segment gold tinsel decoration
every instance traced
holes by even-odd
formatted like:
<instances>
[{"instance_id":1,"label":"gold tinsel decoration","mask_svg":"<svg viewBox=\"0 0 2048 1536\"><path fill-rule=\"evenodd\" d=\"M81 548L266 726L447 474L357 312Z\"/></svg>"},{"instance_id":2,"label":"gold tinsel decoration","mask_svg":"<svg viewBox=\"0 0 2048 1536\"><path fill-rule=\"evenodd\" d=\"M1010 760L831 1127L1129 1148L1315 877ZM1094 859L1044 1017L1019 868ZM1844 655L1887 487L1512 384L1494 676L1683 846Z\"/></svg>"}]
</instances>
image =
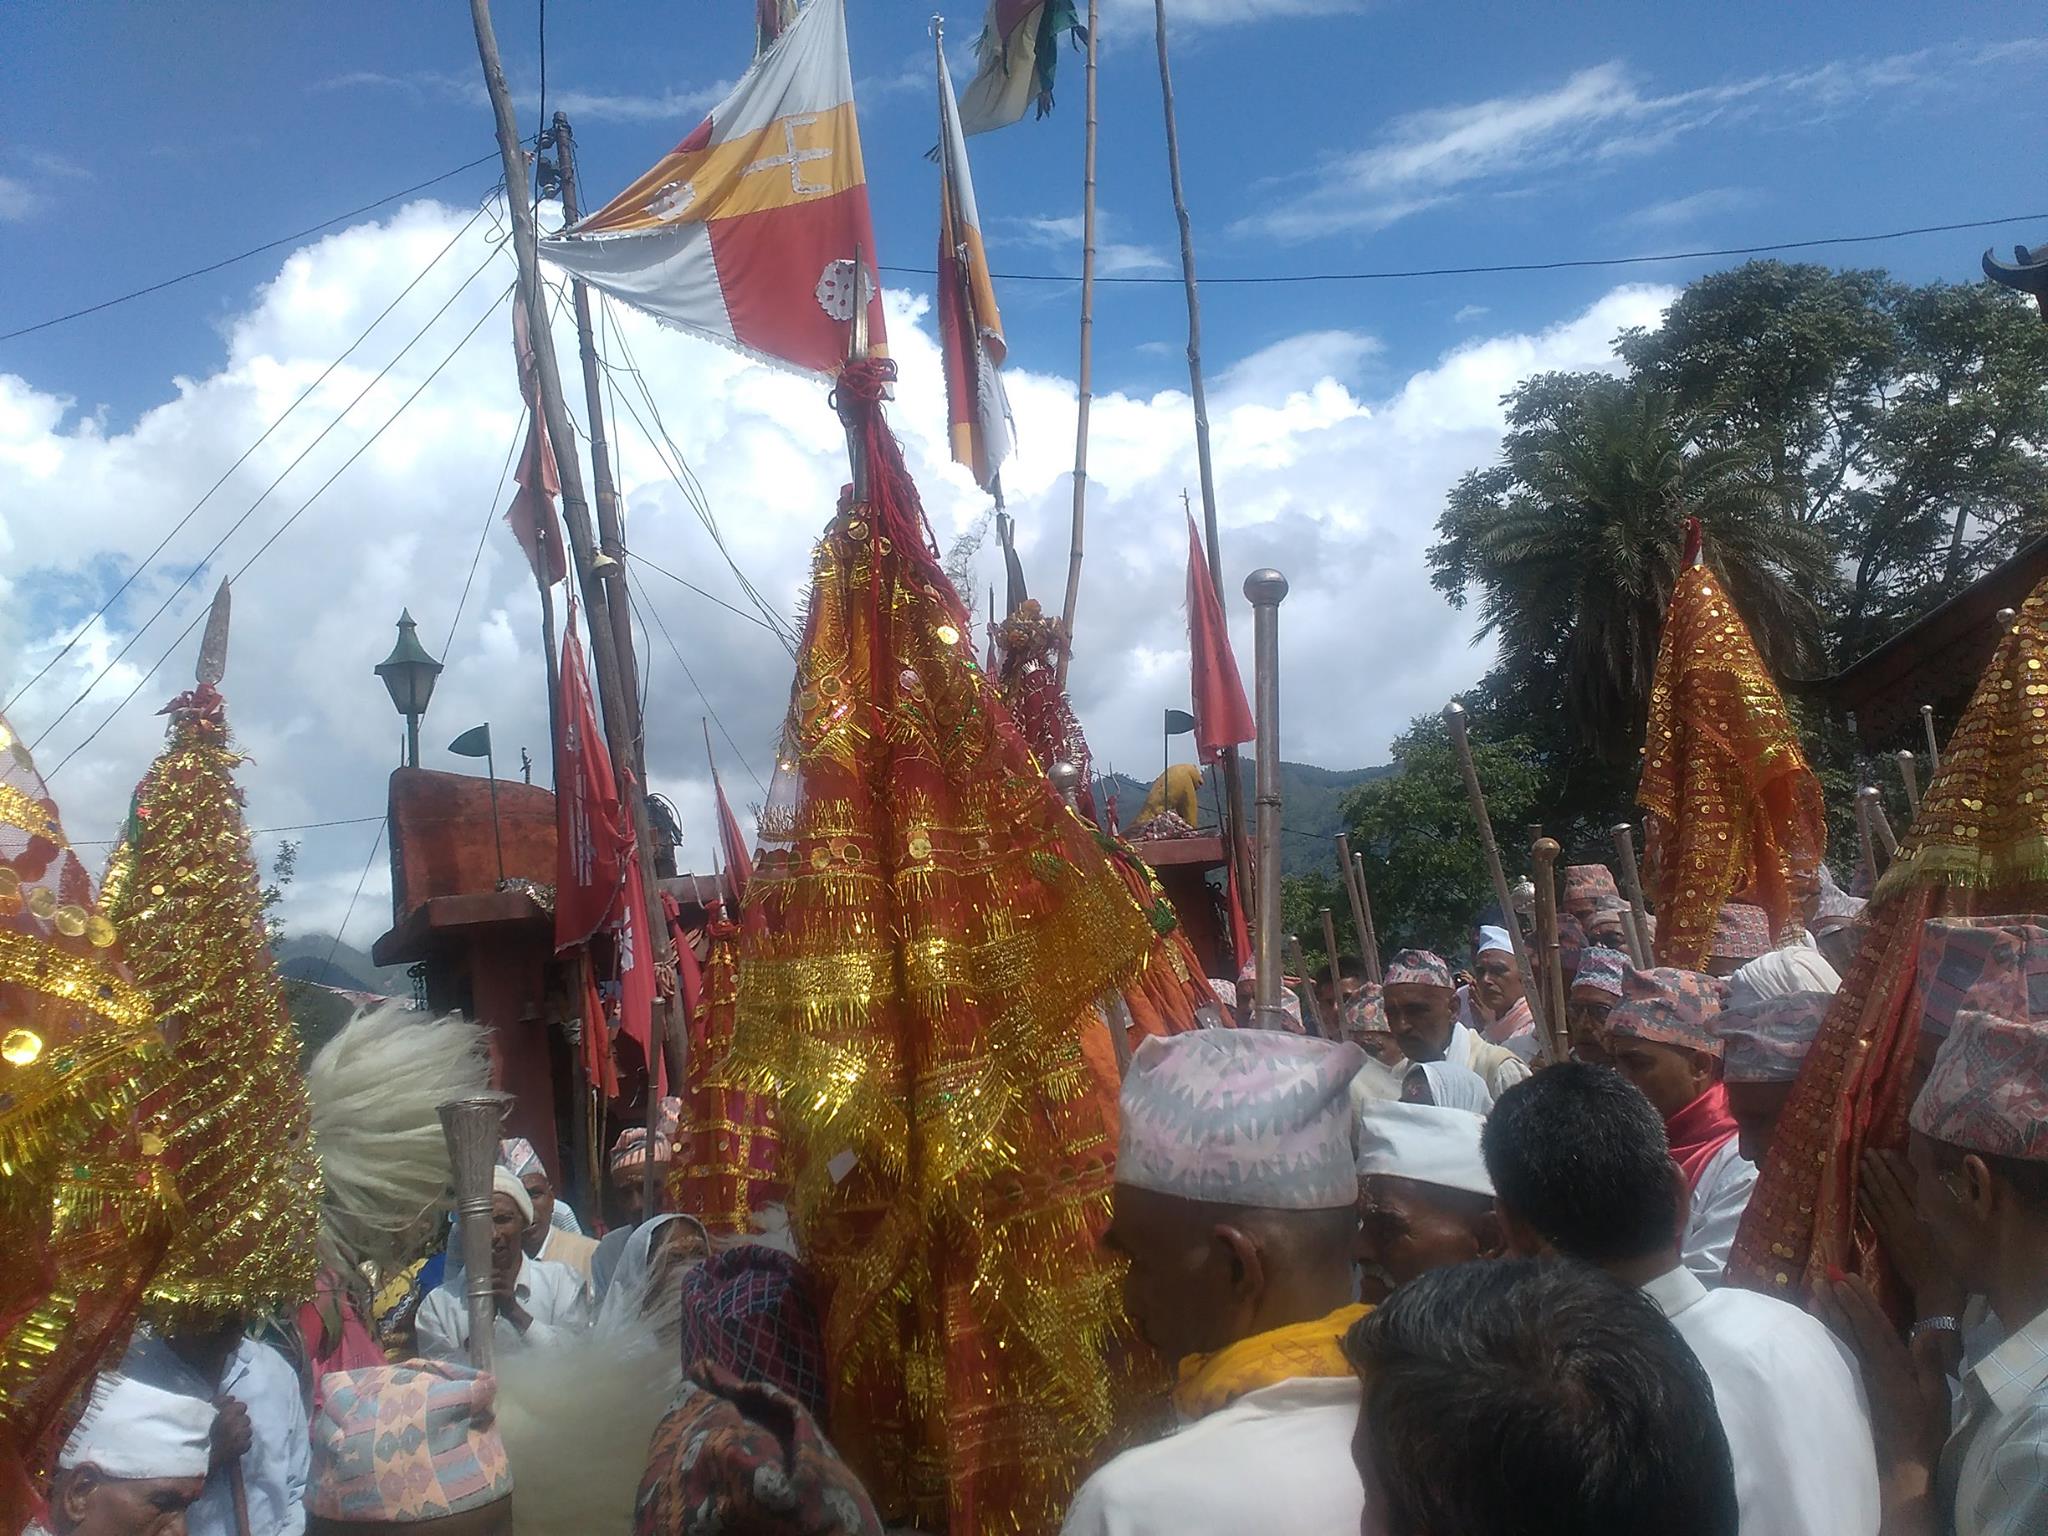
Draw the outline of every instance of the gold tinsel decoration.
<instances>
[{"instance_id":1,"label":"gold tinsel decoration","mask_svg":"<svg viewBox=\"0 0 2048 1536\"><path fill-rule=\"evenodd\" d=\"M1135 974L1153 934L1089 828L1059 801L974 656L964 613L929 544L914 490L875 404L879 371L863 362L840 376L839 402L854 413L874 496L844 503L815 551L809 609L778 769L760 825L764 845L743 911L734 1058L778 1095L793 1214L824 1293L833 1435L888 1519L966 1536L1051 1532L1111 1427L1117 1404L1104 1352L1123 1326L1118 1269L1097 1247L1113 1180L1116 1074L1094 1001Z\"/></svg>"},{"instance_id":2,"label":"gold tinsel decoration","mask_svg":"<svg viewBox=\"0 0 2048 1536\"><path fill-rule=\"evenodd\" d=\"M0 1530L20 1530L30 1514L33 1484L55 1453L67 1404L105 1360L119 1357L143 1289L170 1236L177 1201L157 1141L141 1129L137 1107L142 1086L160 1070L164 1051L149 1005L127 977L113 925L95 907L88 876L70 846L27 748L0 717Z\"/></svg>"},{"instance_id":3,"label":"gold tinsel decoration","mask_svg":"<svg viewBox=\"0 0 2048 1536\"><path fill-rule=\"evenodd\" d=\"M257 870L250 853L222 699L205 683L169 705L169 743L137 788L126 855L109 911L127 946L135 978L162 1021L171 1054L168 1071L151 1096L152 1123L168 1142L187 1216L146 1298L149 1316L168 1325L258 1314L299 1303L314 1293L320 1178L295 1032L265 930Z\"/></svg>"}]
</instances>

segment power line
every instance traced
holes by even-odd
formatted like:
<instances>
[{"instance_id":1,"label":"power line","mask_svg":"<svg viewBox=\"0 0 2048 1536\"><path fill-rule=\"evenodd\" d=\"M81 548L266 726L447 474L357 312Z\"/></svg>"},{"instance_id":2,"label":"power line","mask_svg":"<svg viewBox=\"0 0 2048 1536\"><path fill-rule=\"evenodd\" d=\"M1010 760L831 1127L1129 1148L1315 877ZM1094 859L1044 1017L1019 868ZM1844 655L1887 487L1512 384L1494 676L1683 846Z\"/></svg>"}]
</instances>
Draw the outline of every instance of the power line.
<instances>
[{"instance_id":1,"label":"power line","mask_svg":"<svg viewBox=\"0 0 2048 1536\"><path fill-rule=\"evenodd\" d=\"M1521 273L1628 266L1757 255L1830 246L1876 243L1917 236L2048 221L2048 212L1913 227L1874 233L1831 236L1753 245L1623 256L1570 258L1536 262L1499 263L1340 272L1202 276L1202 287L1308 284ZM1098 275L1093 280L1100 284L1182 286L1183 277L1171 275ZM997 272L990 275L1005 282L1078 283L1079 275ZM878 270L902 275L937 276L935 268L883 265Z\"/></svg>"},{"instance_id":2,"label":"power line","mask_svg":"<svg viewBox=\"0 0 2048 1536\"><path fill-rule=\"evenodd\" d=\"M325 963L326 968L332 968L334 958L358 900L370 869L382 844L385 834L385 825L380 821L378 829L343 918L334 935Z\"/></svg>"},{"instance_id":3,"label":"power line","mask_svg":"<svg viewBox=\"0 0 2048 1536\"><path fill-rule=\"evenodd\" d=\"M780 637L779 633L757 615L728 602L659 565L636 550L624 551L631 560L665 577L728 612Z\"/></svg>"},{"instance_id":4,"label":"power line","mask_svg":"<svg viewBox=\"0 0 2048 1536\"><path fill-rule=\"evenodd\" d=\"M753 769L746 755L710 702L707 694L645 593L644 584L638 577L633 564L627 566L629 581L638 586L647 613L652 615L655 624L692 686L697 691L705 709L765 798L768 790Z\"/></svg>"},{"instance_id":5,"label":"power line","mask_svg":"<svg viewBox=\"0 0 2048 1536\"><path fill-rule=\"evenodd\" d=\"M171 605L292 471L362 402L453 305L484 270L499 256L501 248L495 247L402 348L324 428L298 453L176 584L146 621L130 635L115 655L90 678L81 692L41 729L30 748L38 747L56 726L90 696Z\"/></svg>"},{"instance_id":6,"label":"power line","mask_svg":"<svg viewBox=\"0 0 2048 1536\"><path fill-rule=\"evenodd\" d=\"M501 471L501 475L488 506L449 631L442 648L442 661L444 666L452 655L452 646L492 524L497 517L498 505L509 470L526 430L528 412L523 406Z\"/></svg>"},{"instance_id":7,"label":"power line","mask_svg":"<svg viewBox=\"0 0 2048 1536\"><path fill-rule=\"evenodd\" d=\"M66 642L0 708L0 713L11 714L19 700L62 660L121 597L224 484L300 406L304 404L391 313L424 280L486 211L485 204L464 224L418 275L375 317L360 335L299 395L219 477L183 515Z\"/></svg>"},{"instance_id":8,"label":"power line","mask_svg":"<svg viewBox=\"0 0 2048 1536\"><path fill-rule=\"evenodd\" d=\"M488 163L498 162L501 157L497 150L411 186L322 221L297 232L271 240L233 255L99 302L0 335L1 343L87 316L219 270L265 252L288 245Z\"/></svg>"},{"instance_id":9,"label":"power line","mask_svg":"<svg viewBox=\"0 0 2048 1536\"><path fill-rule=\"evenodd\" d=\"M509 284L457 343L385 421L250 555L229 579L238 580L357 459L361 457L416 400L494 314L517 285ZM94 740L121 710L134 699L169 657L198 626L207 612L201 609L131 689L76 747L72 748L45 777L50 779Z\"/></svg>"}]
</instances>

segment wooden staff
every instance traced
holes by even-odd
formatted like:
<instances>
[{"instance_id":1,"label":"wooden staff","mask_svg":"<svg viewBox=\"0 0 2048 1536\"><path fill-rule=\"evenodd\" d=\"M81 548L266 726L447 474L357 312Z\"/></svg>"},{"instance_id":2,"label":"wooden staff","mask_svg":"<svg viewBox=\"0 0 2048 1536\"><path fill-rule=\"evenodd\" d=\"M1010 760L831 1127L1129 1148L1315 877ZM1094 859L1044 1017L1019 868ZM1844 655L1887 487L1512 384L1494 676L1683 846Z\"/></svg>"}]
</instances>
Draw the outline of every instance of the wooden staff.
<instances>
[{"instance_id":1,"label":"wooden staff","mask_svg":"<svg viewBox=\"0 0 2048 1536\"><path fill-rule=\"evenodd\" d=\"M442 1103L438 1108L449 1153L459 1219L459 1237L465 1272L465 1291L469 1312L468 1352L471 1366L482 1373L492 1371L494 1354L495 1297L491 1264L493 1175L500 1134L510 1094L489 1092ZM651 1063L649 1093L653 1092Z\"/></svg>"},{"instance_id":2,"label":"wooden staff","mask_svg":"<svg viewBox=\"0 0 2048 1536\"><path fill-rule=\"evenodd\" d=\"M1357 891L1370 948L1368 961L1369 979L1379 980L1381 976L1380 947L1377 938L1376 925L1371 908L1369 888L1366 880L1362 853L1353 852L1351 856L1352 882Z\"/></svg>"},{"instance_id":3,"label":"wooden staff","mask_svg":"<svg viewBox=\"0 0 2048 1536\"><path fill-rule=\"evenodd\" d=\"M1460 768L1470 807L1476 823L1483 856L1523 984L1524 993L1531 1001L1532 1013L1539 1005L1530 961L1520 929L1512 896L1503 868L1469 742L1466 712L1454 699L1442 712ZM1539 1018L1539 1026L1549 1022Z\"/></svg>"},{"instance_id":4,"label":"wooden staff","mask_svg":"<svg viewBox=\"0 0 2048 1536\"><path fill-rule=\"evenodd\" d=\"M1337 1027L1335 1033L1341 1034L1344 993L1342 982L1343 978L1333 916L1328 906L1318 909L1318 916L1329 964L1332 982L1332 1002L1338 1016L1334 1023Z\"/></svg>"},{"instance_id":5,"label":"wooden staff","mask_svg":"<svg viewBox=\"0 0 2048 1536\"><path fill-rule=\"evenodd\" d=\"M1339 833L1334 836L1338 854L1340 879L1344 885L1354 924L1355 935L1368 979L1376 983L1381 980L1381 968L1368 900L1358 868L1357 857L1351 851L1347 834Z\"/></svg>"},{"instance_id":6,"label":"wooden staff","mask_svg":"<svg viewBox=\"0 0 2048 1536\"><path fill-rule=\"evenodd\" d=\"M1897 840L1884 809L1880 792L1876 786L1865 786L1860 792L1860 798L1867 807L1868 821L1874 841L1883 854L1886 865L1897 855Z\"/></svg>"},{"instance_id":7,"label":"wooden staff","mask_svg":"<svg viewBox=\"0 0 2048 1536\"><path fill-rule=\"evenodd\" d=\"M1629 902L1629 921L1624 924L1624 931L1633 964L1639 968L1648 968L1653 962L1653 947L1650 941L1648 914L1642 887L1632 828L1628 823L1620 823L1610 830L1621 871L1623 887Z\"/></svg>"},{"instance_id":8,"label":"wooden staff","mask_svg":"<svg viewBox=\"0 0 2048 1536\"><path fill-rule=\"evenodd\" d=\"M1556 840L1542 836L1533 843L1531 855L1536 943L1543 960L1543 1011L1548 1015L1549 1031L1546 1040L1552 1061L1559 1064L1569 1059L1569 1043L1554 867L1561 850Z\"/></svg>"},{"instance_id":9,"label":"wooden staff","mask_svg":"<svg viewBox=\"0 0 2048 1536\"><path fill-rule=\"evenodd\" d=\"M1940 754L1935 725L1933 707L1929 704L1924 704L1919 708L1930 758L1930 780L1940 772Z\"/></svg>"},{"instance_id":10,"label":"wooden staff","mask_svg":"<svg viewBox=\"0 0 2048 1536\"><path fill-rule=\"evenodd\" d=\"M1309 1021L1313 1024L1315 1033L1325 1038L1335 1038L1336 1031L1325 1016L1308 970L1304 953L1297 935L1289 933L1285 940L1288 962L1300 980L1302 996Z\"/></svg>"},{"instance_id":11,"label":"wooden staff","mask_svg":"<svg viewBox=\"0 0 2048 1536\"><path fill-rule=\"evenodd\" d=\"M1912 751L1902 749L1895 755L1912 815L1917 817L1921 801L1920 787L1918 782L1916 757Z\"/></svg>"},{"instance_id":12,"label":"wooden staff","mask_svg":"<svg viewBox=\"0 0 2048 1536\"><path fill-rule=\"evenodd\" d=\"M237 1536L251 1536L251 1527L242 1457L228 1463L229 1483Z\"/></svg>"}]
</instances>

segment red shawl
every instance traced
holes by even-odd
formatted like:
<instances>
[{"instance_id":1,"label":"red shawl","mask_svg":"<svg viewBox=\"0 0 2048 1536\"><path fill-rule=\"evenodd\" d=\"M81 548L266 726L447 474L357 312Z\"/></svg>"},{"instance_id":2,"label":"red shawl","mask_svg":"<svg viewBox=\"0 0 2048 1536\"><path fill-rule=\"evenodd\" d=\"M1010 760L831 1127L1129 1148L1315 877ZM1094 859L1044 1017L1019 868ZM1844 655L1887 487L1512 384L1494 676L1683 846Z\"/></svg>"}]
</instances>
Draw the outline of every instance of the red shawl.
<instances>
[{"instance_id":1,"label":"red shawl","mask_svg":"<svg viewBox=\"0 0 2048 1536\"><path fill-rule=\"evenodd\" d=\"M1666 1126L1671 1155L1684 1173L1689 1191L1696 1189L1700 1176L1713 1156L1737 1134L1739 1129L1728 1108L1725 1086L1718 1082L1668 1120Z\"/></svg>"}]
</instances>

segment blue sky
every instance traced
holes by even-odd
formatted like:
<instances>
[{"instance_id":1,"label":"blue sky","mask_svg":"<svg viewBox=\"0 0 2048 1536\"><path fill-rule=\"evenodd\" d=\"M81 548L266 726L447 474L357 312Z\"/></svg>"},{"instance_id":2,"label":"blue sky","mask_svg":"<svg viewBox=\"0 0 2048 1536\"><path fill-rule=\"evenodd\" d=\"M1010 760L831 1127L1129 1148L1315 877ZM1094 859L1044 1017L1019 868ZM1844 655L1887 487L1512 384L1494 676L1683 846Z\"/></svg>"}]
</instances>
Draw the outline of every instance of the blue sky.
<instances>
[{"instance_id":1,"label":"blue sky","mask_svg":"<svg viewBox=\"0 0 2048 1536\"><path fill-rule=\"evenodd\" d=\"M2034 211L2044 198L2028 154L2048 53L2013 5L1437 6L1309 0L1184 0L1172 8L1185 167L1205 275L1423 266L1726 246ZM0 74L12 110L0 182L0 332L81 306L296 230L490 151L466 7L452 3L332 6L33 4L10 7L10 46ZM746 60L751 26L742 0L593 6L556 3L548 18L549 93L576 118L591 191L615 190L681 134ZM1204 300L1210 358L1218 367L1312 324L1371 331L1383 347L1374 364L1393 377L1473 328L1543 324L1606 290L1616 273L1580 272L1300 287L1210 287ZM125 419L221 358L220 325L273 268L261 258L89 319L0 345L0 365ZM893 265L929 265L934 173L920 155L933 137L926 7L901 0L849 0L852 44L882 257ZM1124 272L1171 276L1175 233L1166 191L1149 3L1113 0L1105 8L1100 199ZM992 260L1006 270L1068 273L1078 266L1080 66L1066 54L1057 113L972 144ZM1111 385L1156 388L1181 378L1181 297L1166 286L1105 288L1098 302L1102 374ZM1015 355L1028 365L1071 365L1073 289L1009 284L1002 293ZM1926 237L1822 258L1881 262L1912 278L1970 278L1976 252L2003 232ZM526 126L538 105L537 3L500 0L494 12ZM943 5L961 78L981 7ZM490 180L480 169L436 189L454 201ZM1680 281L1702 264L1675 264L1637 275Z\"/></svg>"},{"instance_id":2,"label":"blue sky","mask_svg":"<svg viewBox=\"0 0 2048 1536\"><path fill-rule=\"evenodd\" d=\"M287 922L369 944L390 912L376 837L398 724L371 673L404 606L446 666L425 731L427 766L470 772L440 744L488 718L506 764L547 742L533 586L491 500L521 423L501 294L511 266L468 218L496 173L481 167L356 221L105 312L0 344L0 698L52 663L9 714L52 779L75 840L108 839L162 734L153 712L189 677L194 624L217 575L243 566L227 687L254 827L307 829ZM2035 144L2048 52L2012 5L1430 7L1405 0L1171 0L1184 158L1205 277L1534 261L1739 245L2028 213L2042 206ZM1425 556L1447 488L1498 452L1501 395L1536 370L1610 368L1618 329L1655 323L1679 285L1716 262L1328 286L1210 284L1203 294L1227 586L1272 563L1295 581L1282 616L1284 755L1338 769L1384 761L1389 738L1486 669L1471 620L1429 588ZM8 8L0 96L10 105L0 170L0 334L290 234L493 151L464 5L17 4ZM1180 489L1195 483L1178 286L1100 290L1087 567L1070 685L1100 766L1156 772L1159 710L1187 702ZM743 808L759 802L790 669L771 633L714 604L746 600L652 443L614 404L612 429L638 570L651 777L695 829L710 825L699 717L713 715L728 786ZM844 477L844 443L817 384L611 312L738 563L784 614L801 605L809 546ZM751 53L745 0L555 5L549 12L549 99L575 118L589 196L607 197L686 132ZM929 10L900 0L847 0L881 259L928 267L936 229ZM1004 471L1028 572L1049 589L1067 555L1076 289L1001 282L1020 450ZM1100 184L1107 274L1174 277L1177 266L1147 0L1105 0ZM1082 69L1065 53L1056 114L970 141L986 238L999 271L1077 270ZM890 345L903 371L892 416L942 544L980 527L988 503L947 457L937 356L920 279L891 278ZM1920 279L1975 281L1982 248L2048 238L2047 222L1815 253ZM523 127L535 123L537 0L496 0ZM133 588L71 653L52 661L82 614L131 572ZM948 3L948 45L962 81L982 7ZM970 597L997 576L992 539L974 558ZM149 551L228 472L157 561ZM1249 658L1248 612L1232 601L1234 639ZM231 470L309 385L308 401Z\"/></svg>"}]
</instances>

